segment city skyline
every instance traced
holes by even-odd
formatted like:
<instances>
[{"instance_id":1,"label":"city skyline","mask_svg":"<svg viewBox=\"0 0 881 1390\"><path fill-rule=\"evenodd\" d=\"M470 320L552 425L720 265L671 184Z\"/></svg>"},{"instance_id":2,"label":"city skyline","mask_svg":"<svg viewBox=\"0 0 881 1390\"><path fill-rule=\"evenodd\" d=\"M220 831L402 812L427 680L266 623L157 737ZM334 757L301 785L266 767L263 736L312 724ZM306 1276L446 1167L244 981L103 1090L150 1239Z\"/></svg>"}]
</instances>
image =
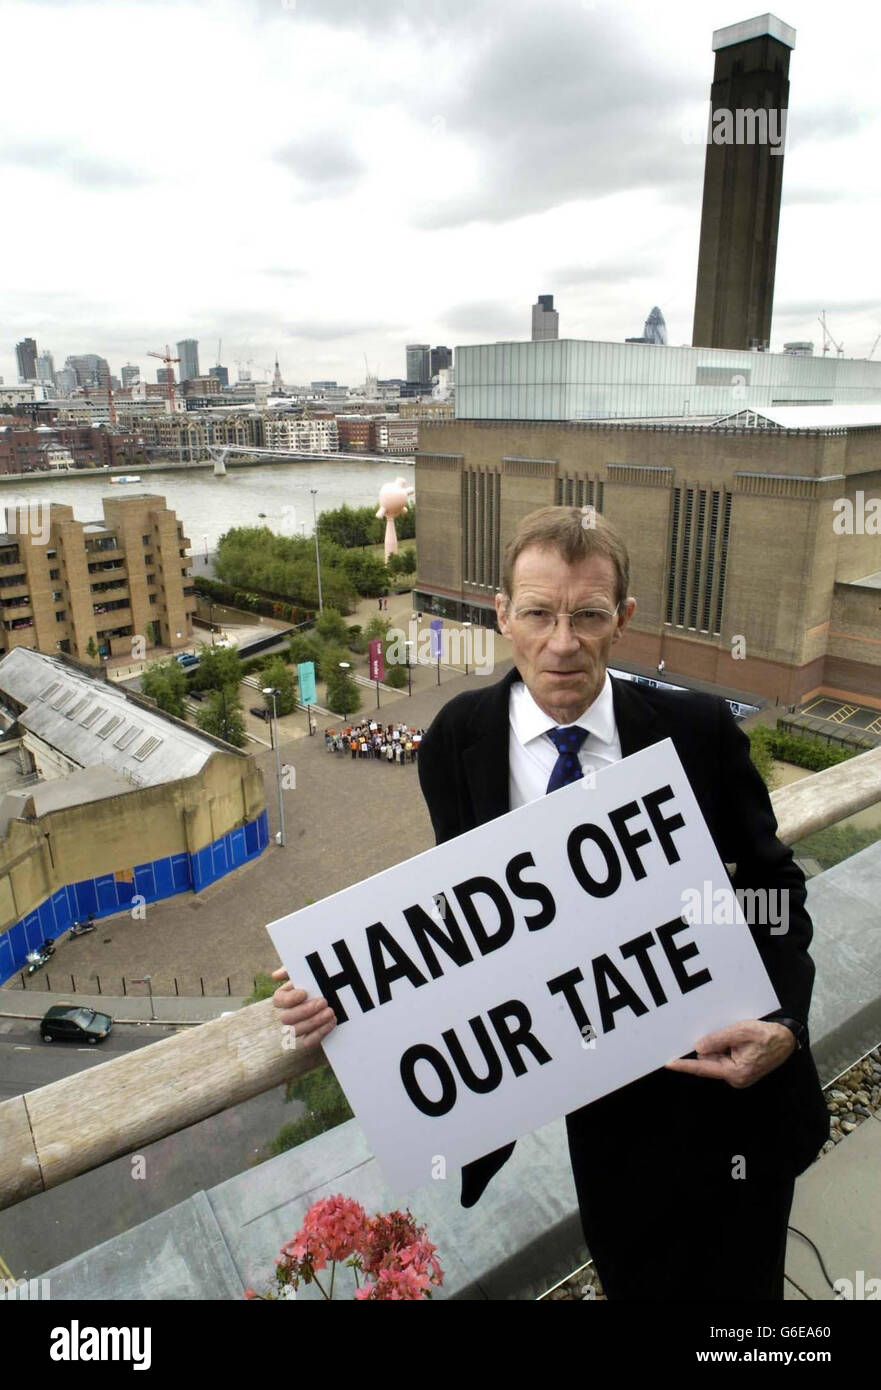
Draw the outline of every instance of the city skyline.
<instances>
[{"instance_id":1,"label":"city skyline","mask_svg":"<svg viewBox=\"0 0 881 1390\"><path fill-rule=\"evenodd\" d=\"M18 217L3 239L7 330L0 348L0 374L8 386L17 383L14 343L30 337L60 365L67 357L97 352L117 375L126 361L153 380L149 352L192 336L209 370L220 338L232 381L239 361L271 379L277 352L286 383L329 378L357 386L369 371L380 378L402 377L406 343L461 343L530 338L530 308L540 292L554 294L566 337L624 341L655 302L663 307L672 346L691 342L713 29L743 19L742 6L713 13L691 0L662 15L640 0L614 10L598 0L552 0L539 11L520 0L423 0L418 6L375 0L297 0L296 5L228 0L210 12L185 2L174 10L174 46L151 1L104 10L89 0L41 0L41 101L34 107L27 65L10 65L4 85L10 131L15 110L33 109L26 133L0 140L5 192ZM881 328L881 306L873 273L872 212L879 195L872 72L881 16L861 10L859 46L846 23L832 27L817 0L789 0L778 13L797 30L771 345L807 338L822 346L821 311L847 356L867 356ZM156 66L175 99L166 112L132 100L130 64L113 65L113 53L130 43L136 13L139 72ZM222 73L236 71L238 115L218 133L206 116ZM9 53L32 41L32 5L7 4L3 28ZM182 109L208 132L193 156L168 155ZM62 135L74 98L88 137ZM406 169L405 197L388 198L389 182ZM27 210L48 206L65 217L28 221ZM250 170L245 190L228 176L233 166ZM68 57L73 47L83 55L74 83Z\"/></svg>"}]
</instances>

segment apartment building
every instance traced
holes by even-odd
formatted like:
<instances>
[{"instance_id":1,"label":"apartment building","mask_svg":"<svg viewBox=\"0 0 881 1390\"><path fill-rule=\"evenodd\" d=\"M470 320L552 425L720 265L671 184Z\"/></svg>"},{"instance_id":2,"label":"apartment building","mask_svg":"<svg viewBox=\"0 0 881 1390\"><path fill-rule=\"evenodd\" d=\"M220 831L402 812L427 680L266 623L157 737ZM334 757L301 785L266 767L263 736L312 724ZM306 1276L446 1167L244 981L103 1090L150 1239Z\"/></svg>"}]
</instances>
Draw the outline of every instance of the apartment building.
<instances>
[{"instance_id":1,"label":"apartment building","mask_svg":"<svg viewBox=\"0 0 881 1390\"><path fill-rule=\"evenodd\" d=\"M373 419L367 415L337 416L339 447L341 451L361 453L372 452L375 448L375 429Z\"/></svg>"},{"instance_id":2,"label":"apartment building","mask_svg":"<svg viewBox=\"0 0 881 1390\"><path fill-rule=\"evenodd\" d=\"M20 646L51 654L63 652L85 661L132 653L133 638L142 637L147 647L183 648L192 641L192 616L197 605L186 553L191 543L162 495L140 494L103 498L104 521L84 522L75 520L72 507L48 502L7 506L6 532L0 535L0 655Z\"/></svg>"},{"instance_id":3,"label":"apartment building","mask_svg":"<svg viewBox=\"0 0 881 1390\"><path fill-rule=\"evenodd\" d=\"M337 452L339 448L339 437L337 421L333 416L304 419L286 415L280 418L264 418L265 447L296 452Z\"/></svg>"},{"instance_id":4,"label":"apartment building","mask_svg":"<svg viewBox=\"0 0 881 1390\"><path fill-rule=\"evenodd\" d=\"M396 417L377 418L375 423L376 445L377 452L389 454L412 454L416 452L419 442L419 426L416 420L408 420Z\"/></svg>"}]
</instances>

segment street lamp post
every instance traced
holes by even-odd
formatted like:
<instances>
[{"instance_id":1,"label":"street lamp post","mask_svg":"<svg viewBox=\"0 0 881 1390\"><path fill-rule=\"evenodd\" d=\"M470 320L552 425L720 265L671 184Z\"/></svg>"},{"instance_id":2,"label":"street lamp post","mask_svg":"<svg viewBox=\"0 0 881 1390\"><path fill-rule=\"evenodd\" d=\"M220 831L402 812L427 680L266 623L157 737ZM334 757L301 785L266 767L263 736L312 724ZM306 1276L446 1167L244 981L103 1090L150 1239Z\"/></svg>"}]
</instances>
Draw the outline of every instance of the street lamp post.
<instances>
[{"instance_id":1,"label":"street lamp post","mask_svg":"<svg viewBox=\"0 0 881 1390\"><path fill-rule=\"evenodd\" d=\"M345 681L347 673L350 668L350 663L343 661L338 663L340 669L343 675L342 691L343 699L343 722L345 723L347 715L346 707L347 699L347 689L345 685Z\"/></svg>"},{"instance_id":2,"label":"street lamp post","mask_svg":"<svg viewBox=\"0 0 881 1390\"><path fill-rule=\"evenodd\" d=\"M208 548L209 538L207 534L203 534L204 552L204 562L207 567L208 564L209 557L208 552Z\"/></svg>"},{"instance_id":3,"label":"street lamp post","mask_svg":"<svg viewBox=\"0 0 881 1390\"><path fill-rule=\"evenodd\" d=\"M412 673L411 650L414 644L409 640L405 644L407 665L408 683L408 697L412 697Z\"/></svg>"},{"instance_id":4,"label":"street lamp post","mask_svg":"<svg viewBox=\"0 0 881 1390\"><path fill-rule=\"evenodd\" d=\"M277 720L277 696L278 692L276 688L268 687L263 689L264 696L271 696L272 702L276 764L279 820L279 837L278 842L283 848L286 844L281 764Z\"/></svg>"},{"instance_id":5,"label":"street lamp post","mask_svg":"<svg viewBox=\"0 0 881 1390\"><path fill-rule=\"evenodd\" d=\"M319 611L323 612L322 586L321 582L320 551L317 518L317 503L316 505L317 489L310 489L313 502L313 515L316 557Z\"/></svg>"},{"instance_id":6,"label":"street lamp post","mask_svg":"<svg viewBox=\"0 0 881 1390\"><path fill-rule=\"evenodd\" d=\"M142 977L131 979L130 983L136 984L141 983L148 985L148 991L150 1006L151 1021L155 1021L156 1017L153 997L152 984L152 977L149 973Z\"/></svg>"},{"instance_id":7,"label":"street lamp post","mask_svg":"<svg viewBox=\"0 0 881 1390\"><path fill-rule=\"evenodd\" d=\"M468 640L470 636L470 631L472 627L472 623L469 621L464 621L461 626L465 631L465 640L464 644L465 658L465 676L467 677L469 673L468 662Z\"/></svg>"}]
</instances>

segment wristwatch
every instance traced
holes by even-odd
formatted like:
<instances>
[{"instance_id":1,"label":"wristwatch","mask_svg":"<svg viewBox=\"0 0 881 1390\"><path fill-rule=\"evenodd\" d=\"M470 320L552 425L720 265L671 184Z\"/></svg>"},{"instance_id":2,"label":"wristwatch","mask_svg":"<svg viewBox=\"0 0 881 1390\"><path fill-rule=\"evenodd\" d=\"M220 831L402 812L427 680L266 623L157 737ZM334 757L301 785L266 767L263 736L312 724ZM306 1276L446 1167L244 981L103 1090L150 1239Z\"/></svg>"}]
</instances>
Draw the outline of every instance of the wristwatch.
<instances>
[{"instance_id":1,"label":"wristwatch","mask_svg":"<svg viewBox=\"0 0 881 1390\"><path fill-rule=\"evenodd\" d=\"M805 1024L799 1020L788 1017L777 1016L764 1019L765 1021L780 1023L792 1032L796 1042L796 1050L806 1049L808 1045L808 1032Z\"/></svg>"}]
</instances>

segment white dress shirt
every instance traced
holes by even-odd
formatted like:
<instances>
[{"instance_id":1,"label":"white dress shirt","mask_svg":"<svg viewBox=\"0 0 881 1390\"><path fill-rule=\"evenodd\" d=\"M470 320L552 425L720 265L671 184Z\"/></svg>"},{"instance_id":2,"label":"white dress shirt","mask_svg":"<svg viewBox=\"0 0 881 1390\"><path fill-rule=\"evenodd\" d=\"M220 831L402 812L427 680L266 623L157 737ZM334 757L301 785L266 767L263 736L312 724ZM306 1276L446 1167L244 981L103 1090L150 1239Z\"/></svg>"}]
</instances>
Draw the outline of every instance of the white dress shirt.
<instances>
[{"instance_id":1,"label":"white dress shirt","mask_svg":"<svg viewBox=\"0 0 881 1390\"><path fill-rule=\"evenodd\" d=\"M509 786L510 810L515 809L546 794L548 783L559 755L556 746L547 735L549 730L560 726L537 705L524 683L520 680L511 687L509 699ZM594 703L573 723L588 730L588 735L579 751L579 760L582 770L592 768L599 772L623 757L615 718L611 680L607 671L603 686Z\"/></svg>"}]
</instances>

